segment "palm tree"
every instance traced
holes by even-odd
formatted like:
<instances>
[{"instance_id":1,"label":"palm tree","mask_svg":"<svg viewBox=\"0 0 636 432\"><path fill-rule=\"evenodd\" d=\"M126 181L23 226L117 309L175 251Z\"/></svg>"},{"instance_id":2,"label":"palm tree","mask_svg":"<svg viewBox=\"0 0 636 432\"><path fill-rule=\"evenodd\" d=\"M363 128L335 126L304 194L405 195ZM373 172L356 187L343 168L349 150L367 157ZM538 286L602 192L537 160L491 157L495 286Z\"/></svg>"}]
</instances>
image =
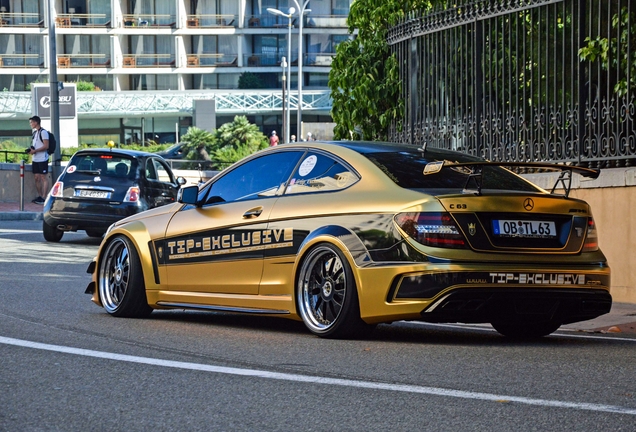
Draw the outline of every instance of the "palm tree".
<instances>
[{"instance_id":1,"label":"palm tree","mask_svg":"<svg viewBox=\"0 0 636 432\"><path fill-rule=\"evenodd\" d=\"M210 132L194 127L190 127L185 135L182 136L182 141L186 143L184 146L186 153L186 159L210 161L209 151L212 151L216 140L214 135Z\"/></svg>"},{"instance_id":2,"label":"palm tree","mask_svg":"<svg viewBox=\"0 0 636 432\"><path fill-rule=\"evenodd\" d=\"M214 159L225 164L235 162L259 150L266 148L268 145L266 136L260 130L256 125L250 123L245 116L236 116L233 122L222 125L216 132L214 150Z\"/></svg>"}]
</instances>

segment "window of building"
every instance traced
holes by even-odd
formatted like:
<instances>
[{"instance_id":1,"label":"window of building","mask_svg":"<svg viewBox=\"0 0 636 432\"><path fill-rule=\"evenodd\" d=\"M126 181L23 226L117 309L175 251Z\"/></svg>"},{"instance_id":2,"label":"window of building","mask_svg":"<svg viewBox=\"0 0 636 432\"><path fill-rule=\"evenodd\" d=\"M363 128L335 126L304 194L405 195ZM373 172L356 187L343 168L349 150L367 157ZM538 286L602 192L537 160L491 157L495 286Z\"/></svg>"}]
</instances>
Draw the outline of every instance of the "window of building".
<instances>
[{"instance_id":1,"label":"window of building","mask_svg":"<svg viewBox=\"0 0 636 432\"><path fill-rule=\"evenodd\" d=\"M129 54L135 56L136 66L162 66L169 65L174 66L175 62L175 46L173 37L166 35L152 36L154 35L133 35L129 37Z\"/></svg>"},{"instance_id":2,"label":"window of building","mask_svg":"<svg viewBox=\"0 0 636 432\"><path fill-rule=\"evenodd\" d=\"M196 56L198 66L224 66L237 64L238 40L237 36L227 35L196 35L192 37L192 54Z\"/></svg>"},{"instance_id":3,"label":"window of building","mask_svg":"<svg viewBox=\"0 0 636 432\"><path fill-rule=\"evenodd\" d=\"M62 52L57 55L70 54L70 66L77 67L109 67L111 58L110 51L110 37L105 35L63 35L63 47Z\"/></svg>"},{"instance_id":4,"label":"window of building","mask_svg":"<svg viewBox=\"0 0 636 432\"><path fill-rule=\"evenodd\" d=\"M75 83L79 81L91 82L96 85L95 91L104 90L113 90L113 77L106 75L72 75L66 74L64 77L64 82Z\"/></svg>"},{"instance_id":5,"label":"window of building","mask_svg":"<svg viewBox=\"0 0 636 432\"><path fill-rule=\"evenodd\" d=\"M131 90L178 90L178 79L177 75L167 74L145 74L143 75L130 75L130 86Z\"/></svg>"},{"instance_id":6,"label":"window of building","mask_svg":"<svg viewBox=\"0 0 636 432\"><path fill-rule=\"evenodd\" d=\"M31 83L37 82L44 83L48 82L48 74L44 74L40 75L0 75L0 91L4 91L6 88L6 91L29 91Z\"/></svg>"},{"instance_id":7,"label":"window of building","mask_svg":"<svg viewBox=\"0 0 636 432\"><path fill-rule=\"evenodd\" d=\"M345 16L349 14L350 8L350 1L352 0L332 0L332 14L335 15L343 15Z\"/></svg>"},{"instance_id":8,"label":"window of building","mask_svg":"<svg viewBox=\"0 0 636 432\"><path fill-rule=\"evenodd\" d=\"M138 16L141 21L146 23L146 25L174 25L176 21L176 2L172 1L158 0L130 0L129 7L130 5L129 13Z\"/></svg>"},{"instance_id":9,"label":"window of building","mask_svg":"<svg viewBox=\"0 0 636 432\"><path fill-rule=\"evenodd\" d=\"M9 34L0 34L0 54L2 54L3 67L44 67L44 57L43 40L41 36L36 34L31 35Z\"/></svg>"}]
</instances>

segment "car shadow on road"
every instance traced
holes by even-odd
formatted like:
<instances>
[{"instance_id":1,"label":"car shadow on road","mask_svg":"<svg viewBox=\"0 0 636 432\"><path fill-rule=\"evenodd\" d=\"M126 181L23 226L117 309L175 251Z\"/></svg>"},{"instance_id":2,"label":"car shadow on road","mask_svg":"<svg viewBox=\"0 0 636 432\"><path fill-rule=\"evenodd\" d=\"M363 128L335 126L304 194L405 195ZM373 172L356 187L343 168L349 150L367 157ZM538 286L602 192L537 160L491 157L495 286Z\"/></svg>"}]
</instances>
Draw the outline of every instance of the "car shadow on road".
<instances>
[{"instance_id":1,"label":"car shadow on road","mask_svg":"<svg viewBox=\"0 0 636 432\"><path fill-rule=\"evenodd\" d=\"M483 347L488 346L517 346L548 347L565 346L574 347L579 346L588 348L595 345L602 346L607 344L609 340L570 337L566 334L562 333L532 340L517 340L505 337L487 327L480 328L468 327L446 327L442 325L428 326L423 323L415 323L402 322L394 324L381 324L368 336L351 340L379 342L391 344L403 344L407 343L416 344L448 346L462 346L471 345ZM236 314L224 312L211 312L176 310L169 311L163 310L154 312L149 319L166 322L170 321L183 323L225 327L230 329L291 334L309 337L315 337L310 333L302 322L282 318Z\"/></svg>"}]
</instances>

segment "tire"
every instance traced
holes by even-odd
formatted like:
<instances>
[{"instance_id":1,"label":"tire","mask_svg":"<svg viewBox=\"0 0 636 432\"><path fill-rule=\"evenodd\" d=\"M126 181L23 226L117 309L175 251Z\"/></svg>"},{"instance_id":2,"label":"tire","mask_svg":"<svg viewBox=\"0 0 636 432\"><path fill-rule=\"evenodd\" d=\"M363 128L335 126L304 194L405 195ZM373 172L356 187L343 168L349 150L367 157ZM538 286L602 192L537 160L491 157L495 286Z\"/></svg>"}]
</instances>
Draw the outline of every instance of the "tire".
<instances>
[{"instance_id":1,"label":"tire","mask_svg":"<svg viewBox=\"0 0 636 432\"><path fill-rule=\"evenodd\" d=\"M103 236L104 235L104 231L92 230L86 230L86 233L89 237L94 238L99 238Z\"/></svg>"},{"instance_id":2,"label":"tire","mask_svg":"<svg viewBox=\"0 0 636 432\"><path fill-rule=\"evenodd\" d=\"M98 276L97 280L99 295L102 305L109 314L117 317L140 318L146 317L152 312L152 308L148 305L143 274L138 254L132 242L126 236L117 236L110 239L99 261Z\"/></svg>"},{"instance_id":3,"label":"tire","mask_svg":"<svg viewBox=\"0 0 636 432\"><path fill-rule=\"evenodd\" d=\"M42 229L43 231L43 235L46 241L51 242L59 242L62 238L64 234L64 231L57 229L57 227L49 225L43 221Z\"/></svg>"},{"instance_id":4,"label":"tire","mask_svg":"<svg viewBox=\"0 0 636 432\"><path fill-rule=\"evenodd\" d=\"M332 338L362 337L368 335L375 326L366 324L360 317L357 289L353 273L347 261L340 250L326 242L313 247L302 261L298 275L296 289L298 311L307 328L314 334L321 337Z\"/></svg>"},{"instance_id":5,"label":"tire","mask_svg":"<svg viewBox=\"0 0 636 432\"><path fill-rule=\"evenodd\" d=\"M517 339L537 339L549 335L558 329L561 324L560 322L548 321L550 322L534 323L491 323L494 329L501 334L507 337Z\"/></svg>"}]
</instances>

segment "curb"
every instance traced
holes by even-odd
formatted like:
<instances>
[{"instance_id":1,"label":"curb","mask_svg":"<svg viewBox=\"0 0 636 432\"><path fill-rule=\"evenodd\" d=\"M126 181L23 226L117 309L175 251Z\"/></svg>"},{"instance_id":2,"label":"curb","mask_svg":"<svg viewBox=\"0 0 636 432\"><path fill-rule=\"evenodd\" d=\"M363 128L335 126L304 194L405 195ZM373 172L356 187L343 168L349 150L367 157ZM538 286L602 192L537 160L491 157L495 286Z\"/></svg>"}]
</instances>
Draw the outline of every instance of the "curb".
<instances>
[{"instance_id":1,"label":"curb","mask_svg":"<svg viewBox=\"0 0 636 432\"><path fill-rule=\"evenodd\" d=\"M42 220L44 215L40 212L18 211L14 211L12 212L0 212L0 221L23 220L28 220L32 221L37 220Z\"/></svg>"}]
</instances>

